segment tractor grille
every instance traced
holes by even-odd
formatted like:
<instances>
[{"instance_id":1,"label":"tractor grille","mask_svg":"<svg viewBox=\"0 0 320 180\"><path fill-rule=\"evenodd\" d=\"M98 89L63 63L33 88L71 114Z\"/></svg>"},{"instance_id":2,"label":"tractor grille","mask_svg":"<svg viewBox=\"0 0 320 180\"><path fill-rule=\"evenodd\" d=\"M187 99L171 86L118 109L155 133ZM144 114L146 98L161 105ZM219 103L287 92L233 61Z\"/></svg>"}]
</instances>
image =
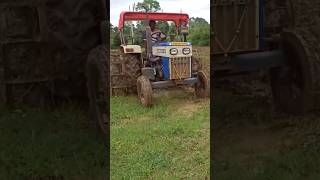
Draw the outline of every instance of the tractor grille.
<instances>
[{"instance_id":1,"label":"tractor grille","mask_svg":"<svg viewBox=\"0 0 320 180\"><path fill-rule=\"evenodd\" d=\"M170 79L183 79L190 78L191 76L191 57L176 57L174 58L170 58Z\"/></svg>"}]
</instances>

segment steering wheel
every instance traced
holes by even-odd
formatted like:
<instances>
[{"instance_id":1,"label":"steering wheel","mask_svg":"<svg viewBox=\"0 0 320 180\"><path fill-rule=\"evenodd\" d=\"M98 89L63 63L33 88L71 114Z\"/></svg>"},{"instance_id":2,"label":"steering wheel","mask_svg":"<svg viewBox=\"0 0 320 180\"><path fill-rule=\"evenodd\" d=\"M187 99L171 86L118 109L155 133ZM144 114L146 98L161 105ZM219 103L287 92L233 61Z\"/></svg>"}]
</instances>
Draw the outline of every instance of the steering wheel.
<instances>
[{"instance_id":1,"label":"steering wheel","mask_svg":"<svg viewBox=\"0 0 320 180\"><path fill-rule=\"evenodd\" d=\"M159 36L161 39L164 39L168 38L167 37L167 35L161 32L159 32ZM162 38L161 37L161 35L164 35L164 37Z\"/></svg>"},{"instance_id":2,"label":"steering wheel","mask_svg":"<svg viewBox=\"0 0 320 180\"><path fill-rule=\"evenodd\" d=\"M155 36L159 38L157 38L159 40L157 41L162 40L167 38L167 35L161 32L157 32L153 34L152 33L152 37L155 38L154 36L157 35ZM161 36L164 35L164 36L162 39Z\"/></svg>"}]
</instances>

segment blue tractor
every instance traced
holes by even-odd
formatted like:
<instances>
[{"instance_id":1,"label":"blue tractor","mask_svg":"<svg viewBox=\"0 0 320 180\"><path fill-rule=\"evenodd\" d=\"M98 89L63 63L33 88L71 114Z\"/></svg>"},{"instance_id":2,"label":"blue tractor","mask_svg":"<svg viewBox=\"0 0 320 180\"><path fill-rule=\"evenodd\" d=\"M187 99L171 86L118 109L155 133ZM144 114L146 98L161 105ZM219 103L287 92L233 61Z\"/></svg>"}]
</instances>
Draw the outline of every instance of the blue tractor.
<instances>
[{"instance_id":1,"label":"blue tractor","mask_svg":"<svg viewBox=\"0 0 320 180\"><path fill-rule=\"evenodd\" d=\"M196 97L205 97L209 95L209 79L204 71L199 70L199 65L197 60L193 54L192 44L187 41L188 28L187 25L189 18L188 14L178 13L138 12L122 12L120 16L119 24L118 28L120 33L121 44L121 53L120 57L116 58L117 54L111 55L111 84L112 92L117 89L121 89L131 87L136 88L137 93L141 103L143 106L148 107L152 105L152 99L153 89L157 89L181 86L194 86ZM175 23L176 31L180 39L169 42L160 41L154 42L151 41L151 30L148 22L152 19L156 21L171 21ZM139 45L134 44L134 42L128 43L126 39L123 31L124 21L140 21L144 20L146 25L144 44L145 44L144 49ZM120 85L119 84L121 77L127 80L124 84ZM115 61L117 61L121 70L115 70L116 68ZM125 72L121 73L115 74L115 72Z\"/></svg>"}]
</instances>

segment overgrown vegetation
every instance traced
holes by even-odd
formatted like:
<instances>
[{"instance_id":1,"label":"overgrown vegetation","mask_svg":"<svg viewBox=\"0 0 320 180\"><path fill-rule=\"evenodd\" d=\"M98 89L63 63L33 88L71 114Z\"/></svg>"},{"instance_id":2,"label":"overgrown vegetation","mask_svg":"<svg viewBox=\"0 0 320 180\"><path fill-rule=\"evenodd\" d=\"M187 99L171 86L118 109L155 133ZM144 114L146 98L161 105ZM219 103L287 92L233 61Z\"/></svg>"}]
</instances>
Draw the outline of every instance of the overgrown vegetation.
<instances>
[{"instance_id":1,"label":"overgrown vegetation","mask_svg":"<svg viewBox=\"0 0 320 180\"><path fill-rule=\"evenodd\" d=\"M199 17L191 17L189 20L189 32L188 41L194 45L205 46L209 46L210 34L210 26L208 22L204 19ZM123 30L125 35L127 35L126 40L127 42L131 43L131 38L127 36L131 34L131 25L133 29L133 34L134 44L143 45L143 38L145 31L145 26L143 21L139 21L134 24L126 23ZM155 12L160 11L161 9L159 2L155 0L145 0L142 2L138 2L135 11L145 11L142 6L148 7L148 11ZM157 21L157 27L164 33L168 35L167 41L171 40L169 36L177 33L174 22ZM114 49L119 47L121 43L119 37L119 33L116 25L111 25L110 37L111 47Z\"/></svg>"}]
</instances>

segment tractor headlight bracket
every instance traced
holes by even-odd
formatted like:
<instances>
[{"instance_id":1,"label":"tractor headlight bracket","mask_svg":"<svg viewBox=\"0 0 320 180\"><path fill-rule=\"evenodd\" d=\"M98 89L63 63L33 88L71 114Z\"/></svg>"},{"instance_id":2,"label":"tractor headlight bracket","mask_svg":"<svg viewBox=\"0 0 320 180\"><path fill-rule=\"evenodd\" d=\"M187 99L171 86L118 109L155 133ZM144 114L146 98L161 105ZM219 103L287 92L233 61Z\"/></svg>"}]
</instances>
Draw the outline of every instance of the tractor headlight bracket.
<instances>
[{"instance_id":1,"label":"tractor headlight bracket","mask_svg":"<svg viewBox=\"0 0 320 180\"><path fill-rule=\"evenodd\" d=\"M185 55L187 55L191 53L191 52L190 48L183 48L182 53Z\"/></svg>"},{"instance_id":2,"label":"tractor headlight bracket","mask_svg":"<svg viewBox=\"0 0 320 180\"><path fill-rule=\"evenodd\" d=\"M177 55L178 53L178 49L176 48L171 48L170 50L170 54L173 55Z\"/></svg>"}]
</instances>

